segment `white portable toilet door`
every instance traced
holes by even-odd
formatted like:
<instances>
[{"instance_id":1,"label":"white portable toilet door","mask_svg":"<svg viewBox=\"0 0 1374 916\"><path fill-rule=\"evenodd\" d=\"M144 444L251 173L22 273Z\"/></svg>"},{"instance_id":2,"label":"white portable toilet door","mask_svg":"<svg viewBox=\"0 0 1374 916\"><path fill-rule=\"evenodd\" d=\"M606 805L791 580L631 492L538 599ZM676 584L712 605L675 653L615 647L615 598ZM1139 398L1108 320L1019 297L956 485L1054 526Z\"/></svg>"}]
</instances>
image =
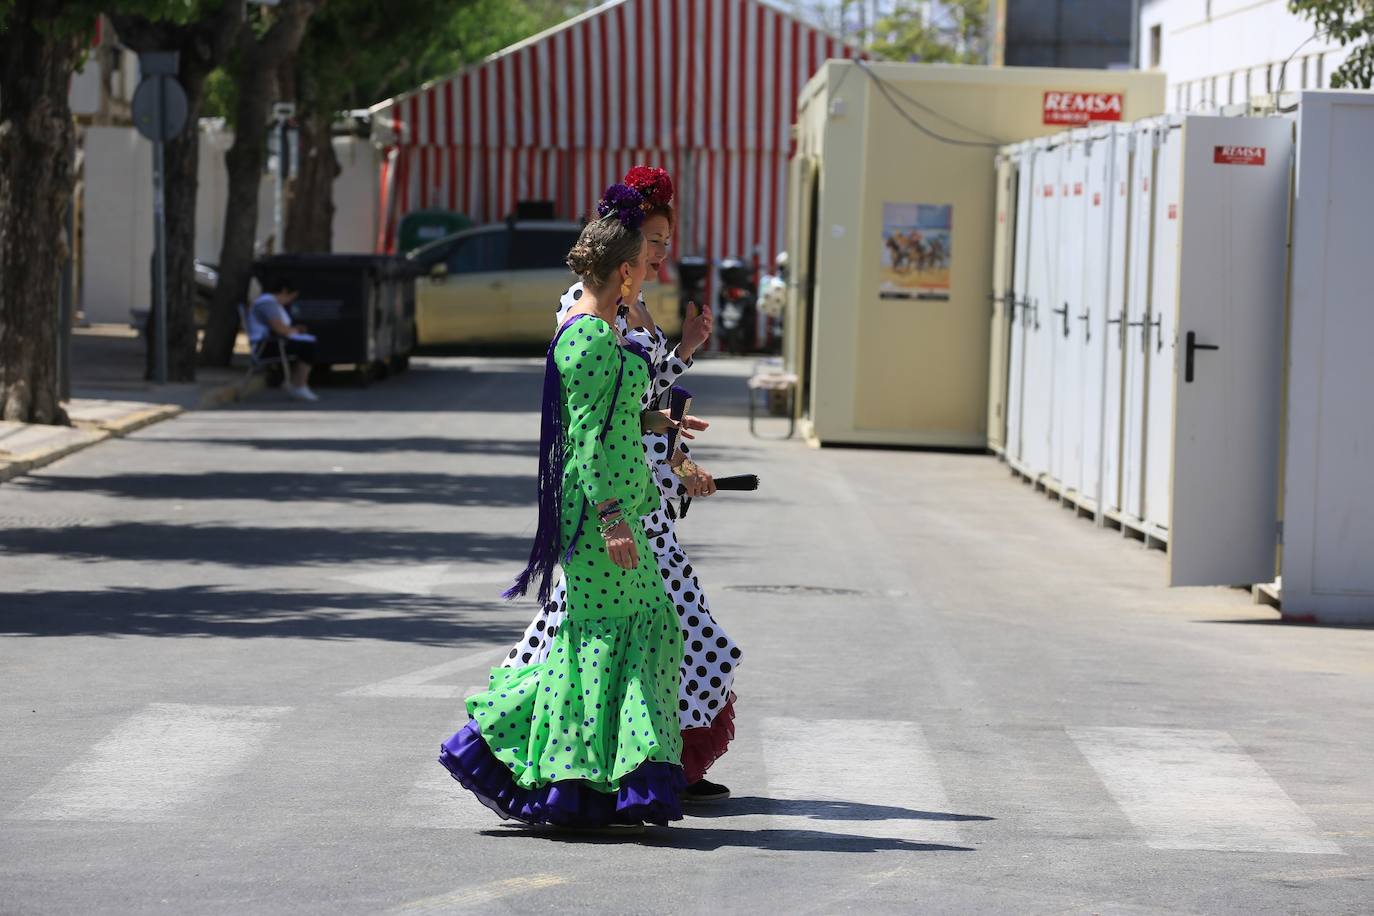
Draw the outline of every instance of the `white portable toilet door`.
<instances>
[{"instance_id":1,"label":"white portable toilet door","mask_svg":"<svg viewBox=\"0 0 1374 916\"><path fill-rule=\"evenodd\" d=\"M1096 511L1101 509L1102 416L1104 401L1106 321L1110 251L1112 244L1110 215L1112 202L1110 186L1114 152L1113 133L1094 138L1087 146L1084 209L1083 291L1081 305L1071 323L1074 339L1080 349L1078 389L1081 393L1081 417L1079 441L1079 477L1074 486Z\"/></svg>"},{"instance_id":2,"label":"white portable toilet door","mask_svg":"<svg viewBox=\"0 0 1374 916\"><path fill-rule=\"evenodd\" d=\"M1066 490L1077 490L1081 484L1082 376L1082 350L1076 317L1083 308L1087 161L1087 146L1080 138L1061 146L1060 211L1056 297L1052 310L1054 382L1051 475Z\"/></svg>"},{"instance_id":3,"label":"white portable toilet door","mask_svg":"<svg viewBox=\"0 0 1374 916\"><path fill-rule=\"evenodd\" d=\"M1030 200L1034 181L1034 155L1028 150L1022 150L1016 158L1016 195L1011 300L1008 305L1010 330L1007 407L1007 426L1005 454L1010 462L1019 463L1023 457L1022 434L1026 333L1030 316L1027 276L1031 214Z\"/></svg>"},{"instance_id":4,"label":"white portable toilet door","mask_svg":"<svg viewBox=\"0 0 1374 916\"><path fill-rule=\"evenodd\" d=\"M1127 319L1128 255L1130 251L1131 204L1137 197L1131 191L1132 142L1129 132L1117 131L1113 140L1110 191L1110 217L1105 328L1103 343L1105 365L1102 418L1102 511L1117 513L1122 509L1122 473L1123 398Z\"/></svg>"},{"instance_id":5,"label":"white portable toilet door","mask_svg":"<svg viewBox=\"0 0 1374 916\"><path fill-rule=\"evenodd\" d=\"M1299 102L1288 389L1288 423L1284 490L1283 607L1286 616L1310 615L1322 623L1374 623L1374 487L1370 483L1371 446L1374 442L1374 360L1370 360L1370 342L1374 340L1374 315L1370 292L1374 287L1374 258L1370 257L1368 222L1374 207L1374 184L1369 177L1369 152L1374 146L1374 97L1363 91L1306 91Z\"/></svg>"},{"instance_id":6,"label":"white portable toilet door","mask_svg":"<svg viewBox=\"0 0 1374 916\"><path fill-rule=\"evenodd\" d=\"M1145 490L1143 519L1153 534L1167 536L1170 516L1169 490L1174 433L1173 400L1178 310L1181 208L1182 204L1182 154L1184 142L1182 125L1176 122L1160 132L1160 145L1156 164L1155 233L1150 300L1150 312L1146 328L1147 368L1145 440Z\"/></svg>"},{"instance_id":7,"label":"white portable toilet door","mask_svg":"<svg viewBox=\"0 0 1374 916\"><path fill-rule=\"evenodd\" d=\"M1132 200L1131 237L1126 323L1122 437L1122 514L1136 520L1143 519L1145 472L1146 329L1153 246L1156 143L1159 130L1156 122L1145 122L1135 128L1131 190Z\"/></svg>"},{"instance_id":8,"label":"white portable toilet door","mask_svg":"<svg viewBox=\"0 0 1374 916\"><path fill-rule=\"evenodd\" d=\"M1053 390L1052 337L1052 316L1049 311L1054 292L1057 215L1059 199L1059 154L1057 149L1037 149L1035 156L1036 190L1032 198L1032 214L1027 272L1030 297L1030 320L1027 326L1026 355L1022 414L1023 470L1033 476L1045 475L1049 469L1050 453L1051 403Z\"/></svg>"},{"instance_id":9,"label":"white portable toilet door","mask_svg":"<svg viewBox=\"0 0 1374 916\"><path fill-rule=\"evenodd\" d=\"M990 363L987 419L988 446L995 451L1005 451L1010 333L1009 318L1014 312L1010 301L1011 271L1014 247L1016 165L1011 157L999 156L996 167L996 201L997 223L995 229L994 261L990 294Z\"/></svg>"},{"instance_id":10,"label":"white portable toilet door","mask_svg":"<svg viewBox=\"0 0 1374 916\"><path fill-rule=\"evenodd\" d=\"M1292 149L1292 124L1284 118L1189 117L1173 138L1183 146L1178 309L1179 365L1173 384L1172 488L1169 559L1171 585L1245 585L1272 580L1275 570L1280 442L1278 408L1282 395L1289 184Z\"/></svg>"}]
</instances>

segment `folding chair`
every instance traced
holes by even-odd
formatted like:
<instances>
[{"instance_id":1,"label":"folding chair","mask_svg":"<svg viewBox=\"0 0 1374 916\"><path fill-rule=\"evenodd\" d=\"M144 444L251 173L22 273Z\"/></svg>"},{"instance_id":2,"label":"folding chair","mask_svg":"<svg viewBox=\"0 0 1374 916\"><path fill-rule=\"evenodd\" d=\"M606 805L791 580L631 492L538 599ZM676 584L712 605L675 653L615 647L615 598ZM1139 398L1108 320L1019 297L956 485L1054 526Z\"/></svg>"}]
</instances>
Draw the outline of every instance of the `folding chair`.
<instances>
[{"instance_id":1,"label":"folding chair","mask_svg":"<svg viewBox=\"0 0 1374 916\"><path fill-rule=\"evenodd\" d=\"M249 365L238 387L240 398L254 373L264 371L274 364L279 363L283 373L283 380L290 382L290 363L283 338L273 335L254 345L250 342ZM250 334L246 308L241 302L237 307L241 325L246 336ZM275 344L275 356L270 352Z\"/></svg>"}]
</instances>

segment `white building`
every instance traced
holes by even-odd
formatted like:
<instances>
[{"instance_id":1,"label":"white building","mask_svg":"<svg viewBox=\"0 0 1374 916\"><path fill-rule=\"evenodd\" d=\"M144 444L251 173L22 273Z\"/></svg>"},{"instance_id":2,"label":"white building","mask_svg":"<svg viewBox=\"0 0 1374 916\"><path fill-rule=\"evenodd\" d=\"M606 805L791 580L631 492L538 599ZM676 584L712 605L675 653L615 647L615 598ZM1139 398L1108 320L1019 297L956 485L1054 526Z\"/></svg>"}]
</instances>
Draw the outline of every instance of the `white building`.
<instances>
[{"instance_id":1,"label":"white building","mask_svg":"<svg viewBox=\"0 0 1374 916\"><path fill-rule=\"evenodd\" d=\"M1287 0L1140 0L1139 39L1140 67L1165 71L1168 79L1168 106L1175 111L1202 111L1278 91L1330 87L1331 74L1345 58L1347 51L1325 36L1318 35L1316 25L1288 10Z\"/></svg>"}]
</instances>

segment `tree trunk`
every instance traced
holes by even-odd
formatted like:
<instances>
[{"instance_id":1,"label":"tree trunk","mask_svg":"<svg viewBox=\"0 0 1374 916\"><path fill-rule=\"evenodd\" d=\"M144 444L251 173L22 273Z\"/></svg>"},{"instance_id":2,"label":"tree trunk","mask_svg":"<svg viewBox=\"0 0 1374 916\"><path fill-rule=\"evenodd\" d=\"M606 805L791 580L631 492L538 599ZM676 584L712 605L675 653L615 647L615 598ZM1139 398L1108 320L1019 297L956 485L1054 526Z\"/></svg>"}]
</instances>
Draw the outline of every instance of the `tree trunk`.
<instances>
[{"instance_id":1,"label":"tree trunk","mask_svg":"<svg viewBox=\"0 0 1374 916\"><path fill-rule=\"evenodd\" d=\"M238 306L245 302L252 275L260 183L265 162L268 115L277 89L274 75L298 50L309 17L323 0L284 0L277 20L260 39L248 23L242 25L232 71L238 91L234 143L226 154L228 197L219 266L219 278L201 351L201 364L209 366L229 366L239 323Z\"/></svg>"},{"instance_id":2,"label":"tree trunk","mask_svg":"<svg viewBox=\"0 0 1374 916\"><path fill-rule=\"evenodd\" d=\"M186 130L167 144L165 152L165 178L168 351L168 380L174 382L192 382L196 378L197 332L195 321L196 290L194 269L196 203L198 191L199 134L198 121L202 105L203 86L207 73L200 66L183 64L179 68L179 79L188 96L188 117ZM155 373L156 312L150 309L145 357L145 377L153 380Z\"/></svg>"},{"instance_id":3,"label":"tree trunk","mask_svg":"<svg viewBox=\"0 0 1374 916\"><path fill-rule=\"evenodd\" d=\"M44 17L45 0L22 0L11 13L7 30L0 33L0 420L50 424L67 424L67 417L59 402L57 352L61 273L69 252L65 219L73 194L74 128L68 102L68 83L85 41L80 34L62 36L34 26Z\"/></svg>"},{"instance_id":4,"label":"tree trunk","mask_svg":"<svg viewBox=\"0 0 1374 916\"><path fill-rule=\"evenodd\" d=\"M218 280L201 353L202 364L209 366L227 366L230 362L239 325L238 306L246 301L254 261L259 194L266 157L267 115L275 93L275 81L269 69L258 65L255 50L241 47L234 65L237 94L234 122L234 142L226 154L228 190L223 233L218 265Z\"/></svg>"},{"instance_id":5,"label":"tree trunk","mask_svg":"<svg viewBox=\"0 0 1374 916\"><path fill-rule=\"evenodd\" d=\"M184 26L127 15L111 16L121 42L135 52L178 51L178 78L188 98L188 124L182 134L168 143L165 152L165 193L167 252L168 377L170 381L194 382L196 371L197 330L195 324L196 289L194 268L196 211L198 188L199 136L198 119L203 107L204 84L209 74L226 59L244 15L243 3L225 2L214 15ZM151 309L145 354L145 377L154 378L156 332L155 319ZM132 231L144 231L143 227L132 227Z\"/></svg>"},{"instance_id":6,"label":"tree trunk","mask_svg":"<svg viewBox=\"0 0 1374 916\"><path fill-rule=\"evenodd\" d=\"M332 143L332 113L311 110L300 121L300 156L299 171L289 184L284 250L294 252L319 253L332 251L332 227L335 210L332 195L334 181L341 171Z\"/></svg>"}]
</instances>

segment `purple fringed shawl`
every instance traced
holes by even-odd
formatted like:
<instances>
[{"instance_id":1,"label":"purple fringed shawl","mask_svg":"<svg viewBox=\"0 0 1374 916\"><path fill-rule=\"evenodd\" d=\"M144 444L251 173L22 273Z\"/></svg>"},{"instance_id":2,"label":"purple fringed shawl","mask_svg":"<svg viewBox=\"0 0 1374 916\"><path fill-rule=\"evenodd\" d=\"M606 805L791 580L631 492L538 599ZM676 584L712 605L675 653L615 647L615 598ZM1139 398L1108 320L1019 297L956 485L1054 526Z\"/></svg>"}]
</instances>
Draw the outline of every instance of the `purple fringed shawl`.
<instances>
[{"instance_id":1,"label":"purple fringed shawl","mask_svg":"<svg viewBox=\"0 0 1374 916\"><path fill-rule=\"evenodd\" d=\"M508 600L526 595L535 575L539 576L538 601L547 603L552 593L553 573L559 562L571 554L576 544L576 532L566 551L560 554L563 465L566 451L566 433L563 422L561 377L556 364L555 351L562 334L577 320L591 315L579 314L571 317L560 326L548 348L542 402L542 418L537 486L539 512L537 528L528 563L502 597ZM623 376L623 360L600 436L603 440L609 428ZM628 341L625 347L645 360L653 371L649 355L637 344ZM586 505L584 498L582 511L585 517Z\"/></svg>"}]
</instances>

